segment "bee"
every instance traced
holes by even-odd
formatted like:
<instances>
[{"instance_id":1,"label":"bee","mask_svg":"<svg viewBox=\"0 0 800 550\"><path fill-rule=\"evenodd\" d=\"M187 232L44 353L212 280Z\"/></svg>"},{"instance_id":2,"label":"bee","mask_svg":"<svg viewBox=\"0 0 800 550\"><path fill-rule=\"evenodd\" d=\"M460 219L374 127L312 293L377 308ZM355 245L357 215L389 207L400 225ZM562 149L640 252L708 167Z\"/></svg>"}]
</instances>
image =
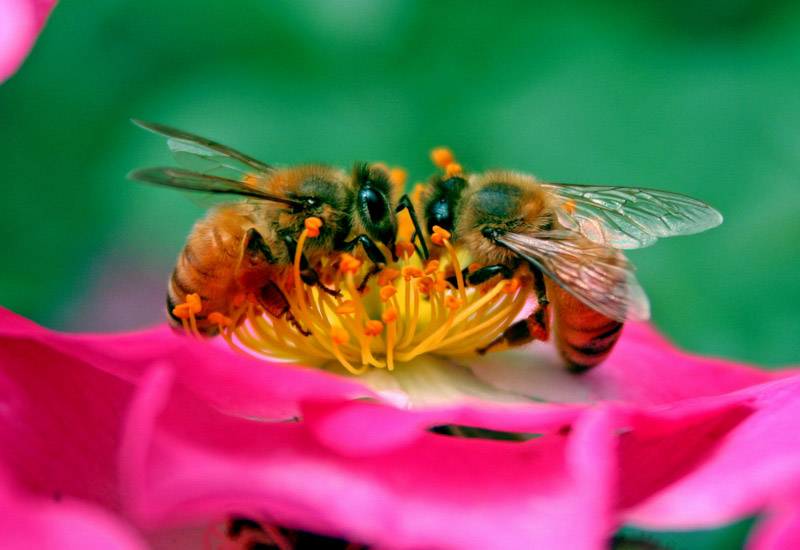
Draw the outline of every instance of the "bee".
<instances>
[{"instance_id":1,"label":"bee","mask_svg":"<svg viewBox=\"0 0 800 550\"><path fill-rule=\"evenodd\" d=\"M216 142L159 124L134 120L138 126L168 138L168 146L182 168L157 167L134 170L127 177L141 182L216 195L235 196L246 200L212 208L206 216L195 224L178 259L168 287L167 306L169 320L175 328L183 325L174 311L175 305L187 302L187 296L196 293L200 295L200 308L195 316L198 332L211 337L218 332L218 324L207 318L213 312L227 312L237 294L252 294L261 307L275 317L284 317L303 333L308 334L292 316L284 293L296 252L297 243L307 218L316 217L323 221L319 236L306 242L300 263L302 281L334 295L339 293L324 286L314 268L322 258L343 252L352 252L359 244L374 266L362 283L386 264L386 257L377 244L387 247L395 261L395 242L398 224L397 213L407 208L417 230L421 234L412 203L406 195L399 197L385 170L375 165L357 163L349 174L342 169L316 164L285 168L276 168ZM422 250L427 254L427 246L421 241Z\"/></svg>"},{"instance_id":2,"label":"bee","mask_svg":"<svg viewBox=\"0 0 800 550\"><path fill-rule=\"evenodd\" d=\"M551 328L551 311L555 344L569 371L579 373L598 365L610 354L621 333L624 322L649 319L649 302L634 274L635 269L621 250L649 246L661 237L693 234L719 225L723 221L720 213L704 202L676 193L639 188L547 183L525 174L504 170L489 171L481 174L465 175L459 166L445 155L446 175L435 175L423 190L419 200L429 237L436 225L450 232L452 244L467 250L472 261L484 266L463 275L470 284L481 284L497 276L508 278L519 275L532 286L538 301L536 308L525 318L510 325L499 338L477 351L482 354L499 345L518 346L535 340L548 341Z\"/></svg>"}]
</instances>

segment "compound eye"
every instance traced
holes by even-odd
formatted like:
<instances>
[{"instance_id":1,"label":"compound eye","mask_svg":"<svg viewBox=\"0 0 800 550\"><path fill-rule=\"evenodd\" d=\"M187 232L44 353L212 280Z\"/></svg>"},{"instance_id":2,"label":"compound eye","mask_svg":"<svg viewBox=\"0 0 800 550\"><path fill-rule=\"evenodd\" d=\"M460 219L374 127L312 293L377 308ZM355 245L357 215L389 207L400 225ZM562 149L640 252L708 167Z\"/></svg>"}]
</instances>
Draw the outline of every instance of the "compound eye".
<instances>
[{"instance_id":1,"label":"compound eye","mask_svg":"<svg viewBox=\"0 0 800 550\"><path fill-rule=\"evenodd\" d=\"M371 221L374 225L388 216L388 207L382 194L373 189L368 187L360 190L359 195L360 202L365 205Z\"/></svg>"}]
</instances>

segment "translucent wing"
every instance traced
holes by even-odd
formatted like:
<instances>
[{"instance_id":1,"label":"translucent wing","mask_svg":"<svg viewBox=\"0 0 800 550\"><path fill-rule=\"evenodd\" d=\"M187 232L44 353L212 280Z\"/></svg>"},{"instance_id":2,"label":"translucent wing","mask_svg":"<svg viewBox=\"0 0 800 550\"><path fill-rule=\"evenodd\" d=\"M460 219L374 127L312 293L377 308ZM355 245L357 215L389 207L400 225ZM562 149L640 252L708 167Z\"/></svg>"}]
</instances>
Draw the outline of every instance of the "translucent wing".
<instances>
[{"instance_id":1,"label":"translucent wing","mask_svg":"<svg viewBox=\"0 0 800 550\"><path fill-rule=\"evenodd\" d=\"M168 145L176 160L182 167L203 174L235 180L243 180L257 178L273 171L272 167L235 150L210 140L182 131L161 124L136 120L131 120L138 126L168 138Z\"/></svg>"},{"instance_id":2,"label":"translucent wing","mask_svg":"<svg viewBox=\"0 0 800 550\"><path fill-rule=\"evenodd\" d=\"M274 196L246 183L178 168L166 167L153 167L136 170L128 174L128 178L133 180L190 191L197 191L215 194L227 194L277 202L289 205L296 209L303 206L301 202L283 197Z\"/></svg>"},{"instance_id":3,"label":"translucent wing","mask_svg":"<svg viewBox=\"0 0 800 550\"><path fill-rule=\"evenodd\" d=\"M592 186L572 184L560 184L542 183L543 188L565 199L557 213L559 222L568 229L579 232L592 241L607 244L615 248L637 248L651 245L660 237L687 235L713 228L722 222L721 214L706 203L678 193L640 188Z\"/></svg>"},{"instance_id":4,"label":"translucent wing","mask_svg":"<svg viewBox=\"0 0 800 550\"><path fill-rule=\"evenodd\" d=\"M584 304L602 314L619 322L645 320L649 319L649 301L634 275L634 266L617 250L604 244L594 242L572 231L557 230L528 235L518 234L508 234L498 238L498 242L534 265Z\"/></svg>"}]
</instances>

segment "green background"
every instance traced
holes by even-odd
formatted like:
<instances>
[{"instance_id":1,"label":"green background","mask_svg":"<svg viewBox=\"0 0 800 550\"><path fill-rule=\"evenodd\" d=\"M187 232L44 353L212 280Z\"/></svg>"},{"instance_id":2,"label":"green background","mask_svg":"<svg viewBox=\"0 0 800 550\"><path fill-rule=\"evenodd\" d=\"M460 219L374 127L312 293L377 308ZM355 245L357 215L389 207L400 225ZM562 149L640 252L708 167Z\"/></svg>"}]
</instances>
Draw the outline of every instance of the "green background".
<instances>
[{"instance_id":1,"label":"green background","mask_svg":"<svg viewBox=\"0 0 800 550\"><path fill-rule=\"evenodd\" d=\"M425 180L433 171L427 154L433 146L450 145L467 169L514 168L551 181L652 187L695 195L720 209L727 220L721 227L700 235L667 240L630 255L651 298L654 322L671 338L688 350L771 366L800 363L800 263L800 192L800 12L792 3L739 0L648 2L561 2L545 7L524 3L320 1L282 4L258 1L206 3L186 0L118 0L103 2L63 0L56 8L28 61L0 90L0 179L5 187L0 209L0 305L57 329L104 331L129 329L162 321L166 281L190 226L202 211L178 193L127 182L125 174L136 167L172 163L163 140L131 125L130 117L160 122L219 140L271 164L322 161L346 166L356 160L379 160L408 168L412 182Z\"/></svg>"}]
</instances>

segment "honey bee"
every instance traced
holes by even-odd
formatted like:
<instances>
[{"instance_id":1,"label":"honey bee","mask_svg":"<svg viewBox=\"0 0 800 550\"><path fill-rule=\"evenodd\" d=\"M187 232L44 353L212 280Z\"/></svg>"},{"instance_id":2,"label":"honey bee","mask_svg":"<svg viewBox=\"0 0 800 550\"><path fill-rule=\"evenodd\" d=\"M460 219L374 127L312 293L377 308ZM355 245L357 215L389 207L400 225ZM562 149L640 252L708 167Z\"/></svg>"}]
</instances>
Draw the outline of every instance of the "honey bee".
<instances>
[{"instance_id":1,"label":"honey bee","mask_svg":"<svg viewBox=\"0 0 800 550\"><path fill-rule=\"evenodd\" d=\"M176 305L187 302L187 296L196 293L200 295L200 308L195 316L198 331L208 337L217 333L218 325L207 318L213 312L227 312L237 294L252 294L263 308L275 317L284 317L303 333L307 334L292 316L284 292L306 218L317 217L322 221L319 236L306 242L300 262L302 281L332 294L338 294L322 284L314 267L323 258L339 252L351 252L360 244L374 266L370 274L377 273L387 261L377 243L384 245L395 259L395 242L397 230L397 212L408 209L417 231L421 234L412 203L406 195L399 197L385 170L377 166L358 163L350 174L341 169L315 164L286 168L275 168L216 142L159 124L134 120L137 125L168 138L168 146L182 168L157 167L135 170L127 176L133 180L185 190L241 197L248 200L215 207L194 226L178 259L168 287L167 306L169 320L174 327L181 327L181 320L173 311ZM421 241L422 250L427 254L427 246Z\"/></svg>"},{"instance_id":2,"label":"honey bee","mask_svg":"<svg viewBox=\"0 0 800 550\"><path fill-rule=\"evenodd\" d=\"M649 301L634 275L635 269L620 250L648 246L661 237L693 234L719 225L723 221L720 213L703 202L677 193L638 188L546 183L526 174L501 170L466 176L457 164L451 163L445 175L435 175L422 192L420 199L429 237L437 225L451 233L451 242L464 248L481 268L463 275L470 284L480 284L496 276L510 278L517 274L526 274L539 303L527 318L511 324L498 339L477 351L482 354L498 345L518 346L535 340L548 341L550 333L550 312L552 308L555 344L569 371L579 373L598 365L608 356L619 337L624 321L648 320L650 312Z\"/></svg>"}]
</instances>

